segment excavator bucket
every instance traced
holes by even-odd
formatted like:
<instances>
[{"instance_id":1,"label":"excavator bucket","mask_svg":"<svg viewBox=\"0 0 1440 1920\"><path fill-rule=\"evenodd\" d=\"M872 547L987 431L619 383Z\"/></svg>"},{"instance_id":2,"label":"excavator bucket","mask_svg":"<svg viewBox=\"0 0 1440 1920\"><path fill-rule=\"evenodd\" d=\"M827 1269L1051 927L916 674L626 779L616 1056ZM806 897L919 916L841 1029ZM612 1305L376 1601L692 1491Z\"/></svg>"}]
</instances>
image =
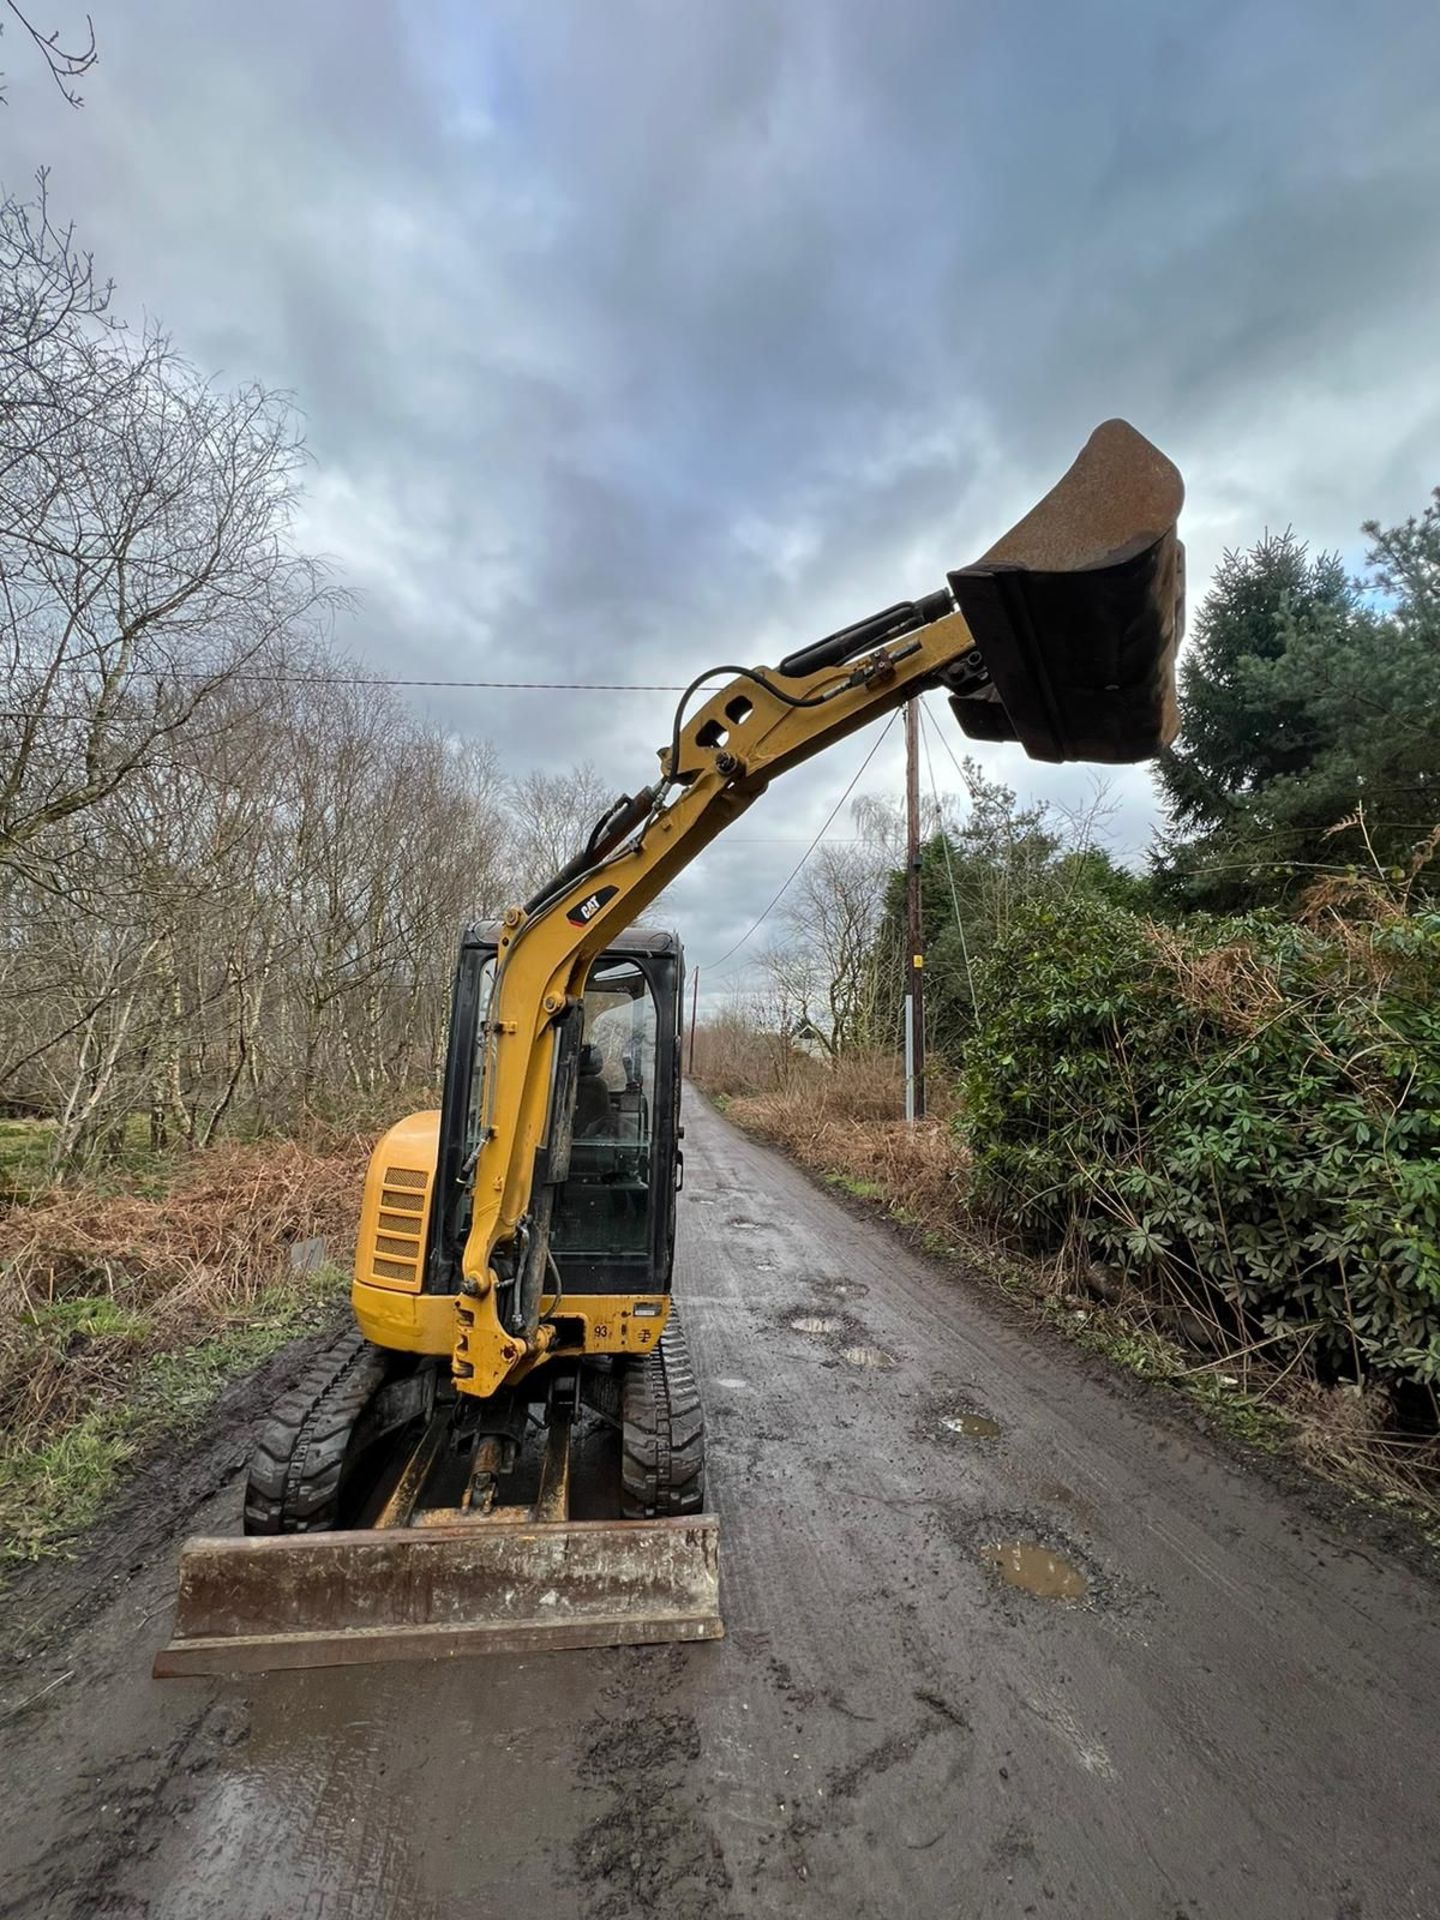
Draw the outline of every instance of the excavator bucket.
<instances>
[{"instance_id":1,"label":"excavator bucket","mask_svg":"<svg viewBox=\"0 0 1440 1920\"><path fill-rule=\"evenodd\" d=\"M402 1528L251 1538L195 1539L183 1548L174 1635L155 1661L156 1678L557 1649L712 1639L722 1636L718 1595L718 1522L713 1515L690 1519L554 1522L486 1518Z\"/></svg>"},{"instance_id":2,"label":"excavator bucket","mask_svg":"<svg viewBox=\"0 0 1440 1920\"><path fill-rule=\"evenodd\" d=\"M951 588L983 658L989 682L979 691L957 688L951 704L964 731L975 739L1018 740L1035 759L1126 763L1150 758L1173 739L1178 727L1174 667L1184 619L1183 548L1175 532L1184 486L1175 466L1127 422L1112 419L1097 428L1073 465L1052 491L975 564L949 574Z\"/></svg>"}]
</instances>

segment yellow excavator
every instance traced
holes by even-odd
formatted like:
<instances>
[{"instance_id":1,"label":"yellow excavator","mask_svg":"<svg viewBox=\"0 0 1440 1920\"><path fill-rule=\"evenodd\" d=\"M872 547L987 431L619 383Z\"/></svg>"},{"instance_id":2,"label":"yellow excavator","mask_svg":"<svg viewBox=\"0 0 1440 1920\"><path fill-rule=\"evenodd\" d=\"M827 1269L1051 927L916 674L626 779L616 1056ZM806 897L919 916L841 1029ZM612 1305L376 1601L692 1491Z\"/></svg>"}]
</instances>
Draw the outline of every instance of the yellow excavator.
<instances>
[{"instance_id":1,"label":"yellow excavator","mask_svg":"<svg viewBox=\"0 0 1440 1920\"><path fill-rule=\"evenodd\" d=\"M178 1675L538 1648L707 1639L720 1635L718 1521L704 1509L704 1417L671 1287L676 1195L684 1172L679 1122L683 959L677 938L634 925L662 889L781 774L924 692L945 689L963 732L1052 761L1139 762L1176 734L1174 660L1184 621L1179 472L1125 421L1101 425L1059 484L988 552L921 599L902 601L763 668L711 667L680 698L655 782L609 806L572 860L528 901L461 939L440 1108L401 1119L376 1146L365 1183L352 1294L355 1324L276 1405L256 1444L245 1492L243 1536L189 1541L182 1552L175 1633L155 1672ZM691 715L694 696L718 677L725 682Z\"/></svg>"}]
</instances>

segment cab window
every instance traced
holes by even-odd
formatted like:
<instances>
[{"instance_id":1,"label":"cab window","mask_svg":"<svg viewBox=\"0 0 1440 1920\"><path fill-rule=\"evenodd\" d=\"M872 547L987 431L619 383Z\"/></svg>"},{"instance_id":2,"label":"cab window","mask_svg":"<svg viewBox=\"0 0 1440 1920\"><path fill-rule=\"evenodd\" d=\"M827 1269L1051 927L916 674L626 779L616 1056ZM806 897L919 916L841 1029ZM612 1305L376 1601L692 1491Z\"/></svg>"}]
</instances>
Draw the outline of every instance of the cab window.
<instances>
[{"instance_id":1,"label":"cab window","mask_svg":"<svg viewBox=\"0 0 1440 1920\"><path fill-rule=\"evenodd\" d=\"M569 1174L557 1195L550 1243L558 1254L648 1258L651 1227L651 1132L657 1032L656 1007L645 972L633 960L611 957L596 962L587 980Z\"/></svg>"}]
</instances>

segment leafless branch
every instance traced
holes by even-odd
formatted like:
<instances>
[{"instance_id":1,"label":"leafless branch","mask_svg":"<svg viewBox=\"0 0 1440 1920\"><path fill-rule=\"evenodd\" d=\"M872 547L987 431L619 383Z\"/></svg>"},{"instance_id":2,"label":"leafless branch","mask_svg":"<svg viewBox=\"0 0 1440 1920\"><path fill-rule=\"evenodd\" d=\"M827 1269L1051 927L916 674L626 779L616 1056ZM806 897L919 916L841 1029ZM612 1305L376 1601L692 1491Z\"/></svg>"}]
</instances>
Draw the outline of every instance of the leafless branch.
<instances>
[{"instance_id":1,"label":"leafless branch","mask_svg":"<svg viewBox=\"0 0 1440 1920\"><path fill-rule=\"evenodd\" d=\"M83 104L82 96L74 90L74 82L88 74L97 63L98 55L91 15L85 15L86 44L67 46L61 44L61 29L57 28L47 34L32 21L16 0L4 0L4 7L39 51L57 87L70 105L77 108ZM0 90L0 103L5 99Z\"/></svg>"}]
</instances>

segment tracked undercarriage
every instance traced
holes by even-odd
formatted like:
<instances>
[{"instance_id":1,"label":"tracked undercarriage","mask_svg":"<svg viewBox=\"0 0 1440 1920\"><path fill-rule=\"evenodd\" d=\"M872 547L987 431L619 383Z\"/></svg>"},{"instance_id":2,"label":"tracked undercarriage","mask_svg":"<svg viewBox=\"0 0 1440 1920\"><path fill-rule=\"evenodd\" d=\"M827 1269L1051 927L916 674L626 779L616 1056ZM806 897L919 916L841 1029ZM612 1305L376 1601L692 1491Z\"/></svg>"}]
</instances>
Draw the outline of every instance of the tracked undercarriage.
<instances>
[{"instance_id":1,"label":"tracked undercarriage","mask_svg":"<svg viewBox=\"0 0 1440 1920\"><path fill-rule=\"evenodd\" d=\"M187 1547L176 1636L157 1662L157 1674L174 1675L388 1660L427 1653L714 1638L719 1635L717 1522L704 1514L704 1418L679 1318L673 1313L655 1352L551 1375L544 1401L462 1402L432 1365L404 1366L351 1331L336 1341L277 1406L254 1449L245 1494L246 1539L193 1542ZM587 1448L599 1456L620 1451L619 1515L598 1514L615 1476L603 1463L579 1503L592 1517L572 1517L572 1455ZM251 1543L304 1536L301 1553L256 1556Z\"/></svg>"}]
</instances>

